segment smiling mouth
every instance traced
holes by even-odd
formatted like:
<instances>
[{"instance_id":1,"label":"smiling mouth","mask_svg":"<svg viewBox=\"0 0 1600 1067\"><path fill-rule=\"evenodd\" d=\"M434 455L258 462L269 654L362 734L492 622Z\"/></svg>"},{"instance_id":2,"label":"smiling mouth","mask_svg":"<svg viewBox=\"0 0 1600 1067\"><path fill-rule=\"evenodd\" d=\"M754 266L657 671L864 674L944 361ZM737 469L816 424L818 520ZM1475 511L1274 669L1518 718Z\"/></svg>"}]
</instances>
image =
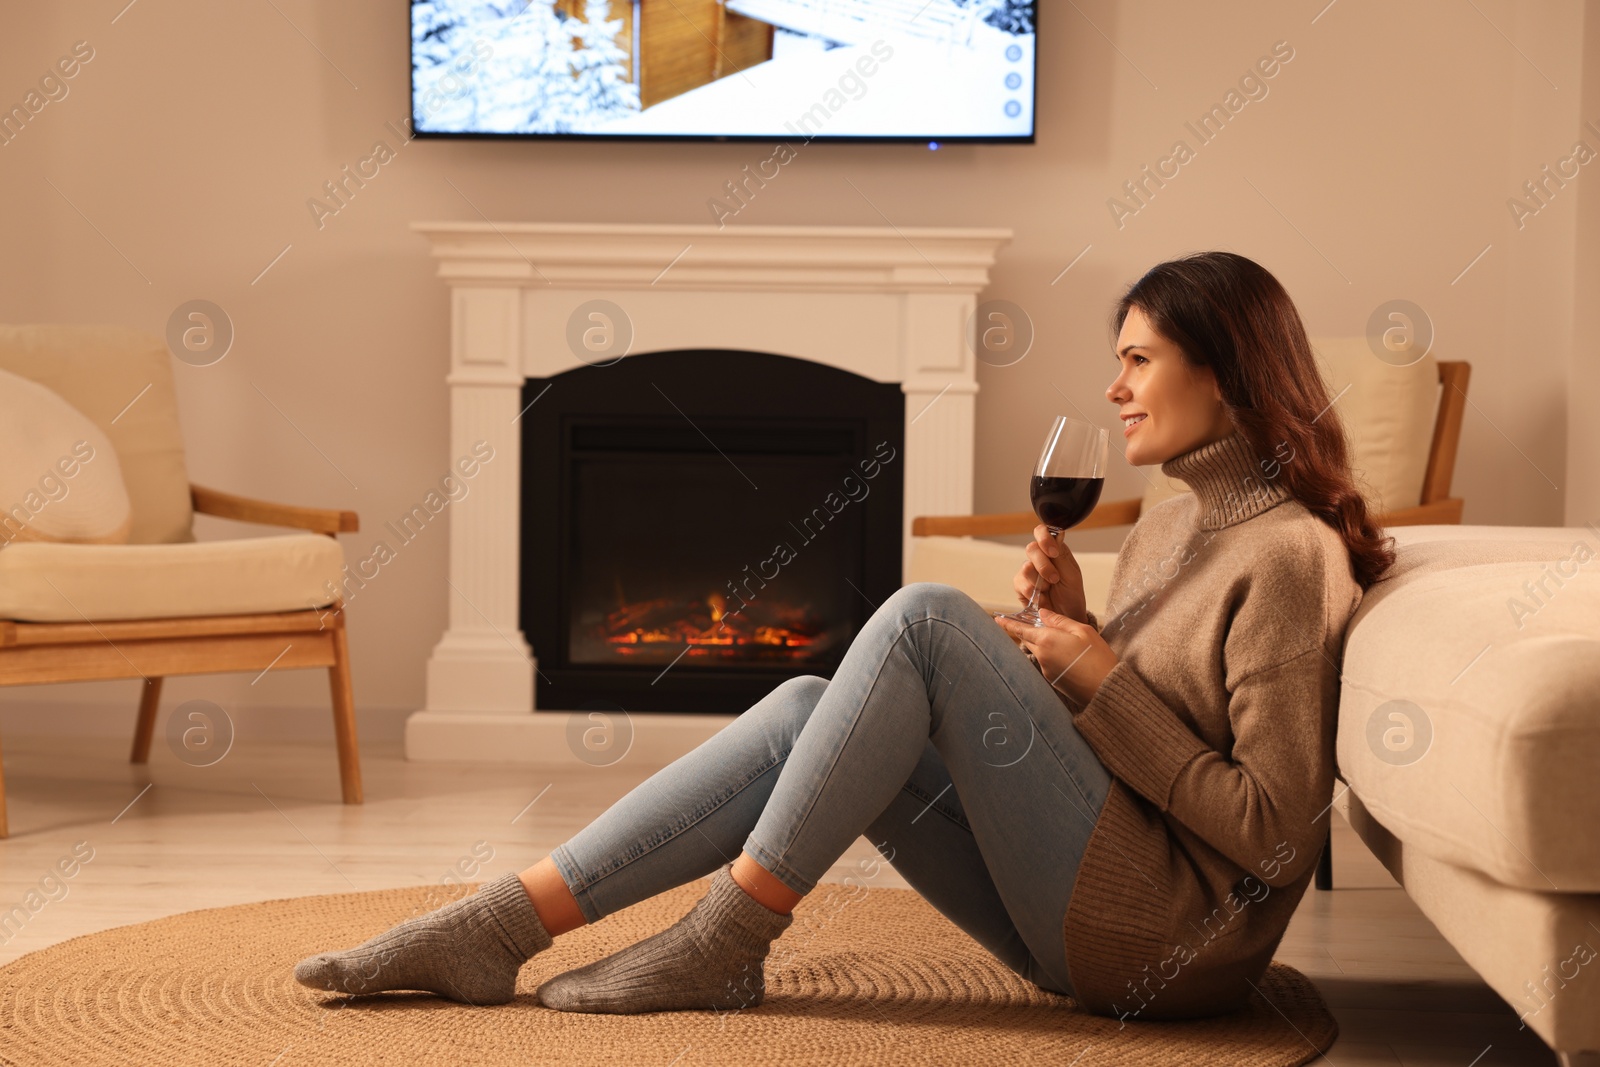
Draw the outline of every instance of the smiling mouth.
<instances>
[{"instance_id":1,"label":"smiling mouth","mask_svg":"<svg viewBox=\"0 0 1600 1067\"><path fill-rule=\"evenodd\" d=\"M1147 420L1149 416L1142 416L1125 424L1124 433L1125 436L1130 435L1133 430Z\"/></svg>"}]
</instances>

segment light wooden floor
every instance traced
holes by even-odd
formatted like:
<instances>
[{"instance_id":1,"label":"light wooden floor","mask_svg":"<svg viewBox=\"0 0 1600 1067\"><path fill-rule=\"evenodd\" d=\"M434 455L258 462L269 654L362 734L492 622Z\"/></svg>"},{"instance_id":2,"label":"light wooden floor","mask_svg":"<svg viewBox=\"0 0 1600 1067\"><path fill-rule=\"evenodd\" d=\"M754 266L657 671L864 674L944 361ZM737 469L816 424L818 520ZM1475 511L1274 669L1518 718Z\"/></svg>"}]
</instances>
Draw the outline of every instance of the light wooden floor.
<instances>
[{"instance_id":1,"label":"light wooden floor","mask_svg":"<svg viewBox=\"0 0 1600 1067\"><path fill-rule=\"evenodd\" d=\"M0 913L17 903L81 840L94 849L93 859L69 882L67 896L44 905L15 937L0 946L0 964L70 937L189 910L267 899L438 882L460 860L494 851L477 880L529 866L651 771L626 759L613 767L552 769L407 763L396 746L366 743L363 757L368 803L357 808L341 805L332 747L242 742L213 768L186 767L158 744L148 768L130 767L122 740L5 737L5 762L13 837L0 843ZM1436 933L1341 819L1335 819L1335 892L1308 891L1277 955L1315 979L1339 1020L1341 1037L1320 1064L1479 1067L1554 1063L1554 1057ZM831 873L839 881L874 851L860 840ZM875 884L905 884L888 871Z\"/></svg>"}]
</instances>

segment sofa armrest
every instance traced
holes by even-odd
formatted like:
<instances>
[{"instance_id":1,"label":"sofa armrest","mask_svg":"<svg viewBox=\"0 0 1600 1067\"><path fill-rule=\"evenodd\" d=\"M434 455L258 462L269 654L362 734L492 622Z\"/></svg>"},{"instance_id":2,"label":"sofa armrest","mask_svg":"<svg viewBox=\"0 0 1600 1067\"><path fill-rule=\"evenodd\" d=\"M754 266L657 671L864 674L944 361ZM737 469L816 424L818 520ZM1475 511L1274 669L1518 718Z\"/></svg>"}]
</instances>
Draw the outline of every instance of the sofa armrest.
<instances>
[{"instance_id":1,"label":"sofa armrest","mask_svg":"<svg viewBox=\"0 0 1600 1067\"><path fill-rule=\"evenodd\" d=\"M334 536L338 533L359 531L358 513L344 510L307 507L268 502L206 488L190 483L193 510L198 513L246 522L302 529Z\"/></svg>"}]
</instances>

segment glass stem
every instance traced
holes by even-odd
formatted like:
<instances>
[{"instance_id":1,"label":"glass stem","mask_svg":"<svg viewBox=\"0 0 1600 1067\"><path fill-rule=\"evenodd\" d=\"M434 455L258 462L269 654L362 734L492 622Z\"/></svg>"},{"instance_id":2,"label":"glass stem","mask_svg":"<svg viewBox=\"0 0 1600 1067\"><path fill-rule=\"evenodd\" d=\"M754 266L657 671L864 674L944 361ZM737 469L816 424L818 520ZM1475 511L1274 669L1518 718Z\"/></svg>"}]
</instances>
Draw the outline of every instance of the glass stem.
<instances>
[{"instance_id":1,"label":"glass stem","mask_svg":"<svg viewBox=\"0 0 1600 1067\"><path fill-rule=\"evenodd\" d=\"M1041 592L1045 584L1043 577L1039 575L1035 583L1032 593L1023 613L1038 617L1038 608ZM1047 527L1053 541L1058 541L1063 530L1055 527Z\"/></svg>"}]
</instances>

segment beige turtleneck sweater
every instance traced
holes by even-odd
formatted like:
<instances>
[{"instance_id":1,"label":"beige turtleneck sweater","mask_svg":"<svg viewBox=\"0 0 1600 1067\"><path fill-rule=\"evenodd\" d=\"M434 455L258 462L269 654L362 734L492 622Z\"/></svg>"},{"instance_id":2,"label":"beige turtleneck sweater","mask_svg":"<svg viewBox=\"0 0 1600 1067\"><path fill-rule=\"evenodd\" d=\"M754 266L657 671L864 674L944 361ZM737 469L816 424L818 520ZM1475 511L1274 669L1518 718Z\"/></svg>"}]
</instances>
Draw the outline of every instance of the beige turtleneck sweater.
<instances>
[{"instance_id":1,"label":"beige turtleneck sweater","mask_svg":"<svg viewBox=\"0 0 1600 1067\"><path fill-rule=\"evenodd\" d=\"M1130 1021L1215 1014L1240 1008L1263 974L1310 879L1327 830L1333 778L1334 736L1344 629L1362 596L1341 537L1285 491L1280 473L1295 460L1289 447L1259 458L1238 432L1162 463L1162 470L1195 490L1155 505L1137 521L1114 562L1105 622L1092 619L1119 659L1086 706L1064 697L1078 729L1114 778L1082 860L1063 926L1070 981L1084 1008Z\"/></svg>"}]
</instances>

